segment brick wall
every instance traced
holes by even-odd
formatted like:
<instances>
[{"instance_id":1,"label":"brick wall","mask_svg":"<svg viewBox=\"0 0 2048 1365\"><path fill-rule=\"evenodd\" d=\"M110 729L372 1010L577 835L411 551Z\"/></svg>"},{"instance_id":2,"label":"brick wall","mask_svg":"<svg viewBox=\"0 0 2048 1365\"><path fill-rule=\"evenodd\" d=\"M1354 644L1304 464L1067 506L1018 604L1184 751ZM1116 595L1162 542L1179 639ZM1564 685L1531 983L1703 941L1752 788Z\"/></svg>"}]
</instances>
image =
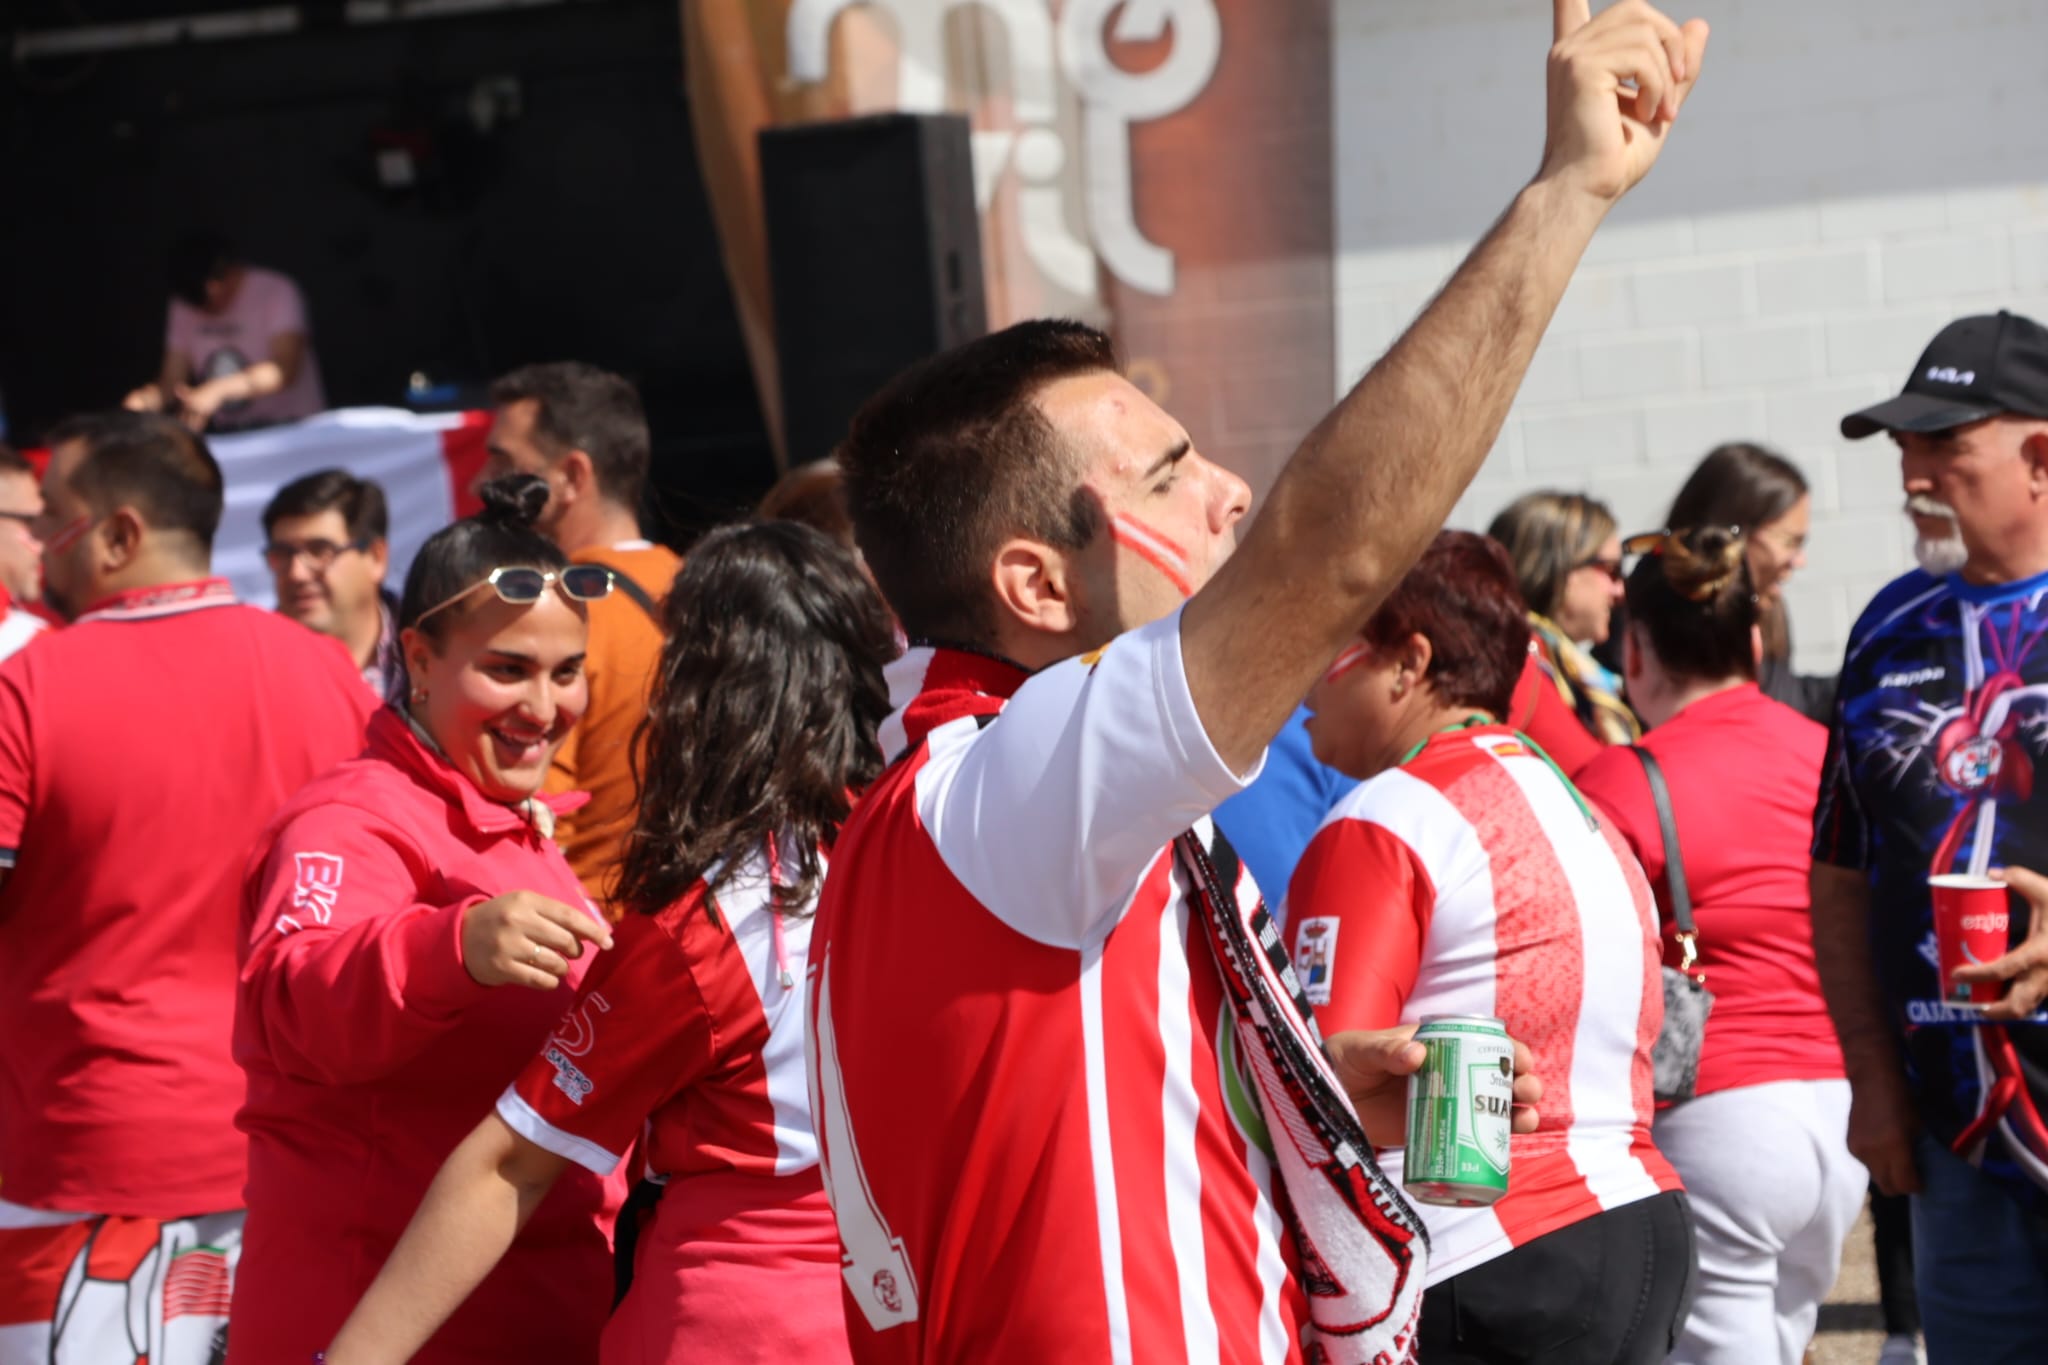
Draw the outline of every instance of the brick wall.
<instances>
[{"instance_id":1,"label":"brick wall","mask_svg":"<svg viewBox=\"0 0 2048 1365\"><path fill-rule=\"evenodd\" d=\"M1562 305L1491 458L1452 523L1477 529L1517 493L1544 486L1589 491L1612 505L1625 530L1655 527L1692 463L1721 440L1758 439L1794 459L1815 487L1809 569L1788 589L1801 667L1832 672L1849 625L1874 590L1912 562L1891 445L1840 441L1835 424L1844 412L1897 390L1925 342L1950 317L2007 306L2048 321L2048 82L2036 68L2048 45L2048 4L1968 0L1933 7L1896 0L1705 0L1693 8L1715 26L1707 73L1656 172L1601 231ZM1520 0L1336 0L1337 375L1347 387L1387 346L1532 169L1538 152L1549 7Z\"/></svg>"}]
</instances>

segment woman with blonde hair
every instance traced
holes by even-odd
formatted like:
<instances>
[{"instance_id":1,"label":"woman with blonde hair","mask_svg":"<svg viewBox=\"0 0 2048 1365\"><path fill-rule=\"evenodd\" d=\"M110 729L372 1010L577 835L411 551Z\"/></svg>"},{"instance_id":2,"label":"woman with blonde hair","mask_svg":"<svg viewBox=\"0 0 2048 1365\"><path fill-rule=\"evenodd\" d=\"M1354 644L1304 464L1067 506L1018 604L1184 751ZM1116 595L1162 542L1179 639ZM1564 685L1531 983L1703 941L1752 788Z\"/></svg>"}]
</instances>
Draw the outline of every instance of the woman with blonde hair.
<instances>
[{"instance_id":1,"label":"woman with blonde hair","mask_svg":"<svg viewBox=\"0 0 2048 1365\"><path fill-rule=\"evenodd\" d=\"M1506 549L1526 606L1532 631L1532 655L1543 680L1598 744L1631 743L1642 734L1639 722L1621 696L1621 680L1595 660L1590 650L1608 639L1614 608L1622 596L1620 544L1613 515L1605 505L1586 495L1538 490L1515 500L1494 519L1487 534ZM1569 773L1579 765L1574 751L1586 748L1582 740L1568 747L1555 736L1531 730ZM1528 687L1526 676L1516 698L1516 717L1520 723Z\"/></svg>"}]
</instances>

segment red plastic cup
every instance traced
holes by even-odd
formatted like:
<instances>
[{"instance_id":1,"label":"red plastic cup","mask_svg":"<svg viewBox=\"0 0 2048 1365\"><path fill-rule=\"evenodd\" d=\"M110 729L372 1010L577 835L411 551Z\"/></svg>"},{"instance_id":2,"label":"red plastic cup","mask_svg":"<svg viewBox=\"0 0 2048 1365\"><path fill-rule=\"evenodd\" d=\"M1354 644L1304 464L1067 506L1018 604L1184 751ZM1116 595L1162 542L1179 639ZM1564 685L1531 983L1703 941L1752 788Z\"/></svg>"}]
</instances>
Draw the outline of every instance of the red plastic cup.
<instances>
[{"instance_id":1,"label":"red plastic cup","mask_svg":"<svg viewBox=\"0 0 2048 1365\"><path fill-rule=\"evenodd\" d=\"M2007 885L1987 877L1957 874L1930 876L1939 974L1943 1002L1957 1007L1982 1009L2003 998L2008 984L2002 981L1958 982L1951 978L1956 968L1990 961L2008 952L2010 913Z\"/></svg>"}]
</instances>

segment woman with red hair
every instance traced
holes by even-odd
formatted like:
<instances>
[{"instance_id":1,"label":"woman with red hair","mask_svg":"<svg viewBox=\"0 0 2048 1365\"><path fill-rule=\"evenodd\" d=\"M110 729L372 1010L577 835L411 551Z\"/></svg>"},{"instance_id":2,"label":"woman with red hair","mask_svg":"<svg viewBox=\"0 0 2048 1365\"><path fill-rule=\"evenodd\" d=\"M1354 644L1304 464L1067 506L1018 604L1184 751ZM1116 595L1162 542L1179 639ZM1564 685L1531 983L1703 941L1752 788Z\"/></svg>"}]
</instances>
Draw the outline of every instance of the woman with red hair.
<instances>
[{"instance_id":1,"label":"woman with red hair","mask_svg":"<svg viewBox=\"0 0 2048 1365\"><path fill-rule=\"evenodd\" d=\"M1297 970L1324 1032L1419 1023L1434 1015L1492 1016L1532 1049L1545 1082L1536 1132L1512 1136L1507 1194L1489 1206L1423 1208L1433 1247L1419 1333L1420 1357L1433 1362L1653 1362L1665 1357L1684 1318L1695 1268L1691 1217L1677 1178L1651 1141L1651 1047L1663 1020L1653 899L1634 858L1542 751L1504 722L1530 632L1506 553L1486 537L1444 531L1309 695L1316 757L1363 782L1335 807L1305 852L1289 888L1288 920ZM1380 1153L1389 1171L1404 1166L1399 1150Z\"/></svg>"}]
</instances>

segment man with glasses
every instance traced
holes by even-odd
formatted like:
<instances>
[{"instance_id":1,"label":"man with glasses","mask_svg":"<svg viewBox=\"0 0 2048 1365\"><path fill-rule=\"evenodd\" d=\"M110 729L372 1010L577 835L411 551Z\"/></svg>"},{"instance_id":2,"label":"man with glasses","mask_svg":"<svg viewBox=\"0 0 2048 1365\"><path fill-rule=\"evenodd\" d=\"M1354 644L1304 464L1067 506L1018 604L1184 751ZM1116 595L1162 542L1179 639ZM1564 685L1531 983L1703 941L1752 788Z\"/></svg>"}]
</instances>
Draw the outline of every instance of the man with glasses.
<instances>
[{"instance_id":1,"label":"man with glasses","mask_svg":"<svg viewBox=\"0 0 2048 1365\"><path fill-rule=\"evenodd\" d=\"M381 487L337 468L306 475L281 488L264 510L265 560L275 580L278 612L313 630L339 640L349 651L374 694L384 703L402 703L409 685L395 622L397 602L384 585L389 567L387 503Z\"/></svg>"},{"instance_id":2,"label":"man with glasses","mask_svg":"<svg viewBox=\"0 0 2048 1365\"><path fill-rule=\"evenodd\" d=\"M24 457L4 443L0 443L0 660L12 655L47 627L44 621L18 604L37 602L41 595L41 544L32 529L44 510L37 474Z\"/></svg>"}]
</instances>

